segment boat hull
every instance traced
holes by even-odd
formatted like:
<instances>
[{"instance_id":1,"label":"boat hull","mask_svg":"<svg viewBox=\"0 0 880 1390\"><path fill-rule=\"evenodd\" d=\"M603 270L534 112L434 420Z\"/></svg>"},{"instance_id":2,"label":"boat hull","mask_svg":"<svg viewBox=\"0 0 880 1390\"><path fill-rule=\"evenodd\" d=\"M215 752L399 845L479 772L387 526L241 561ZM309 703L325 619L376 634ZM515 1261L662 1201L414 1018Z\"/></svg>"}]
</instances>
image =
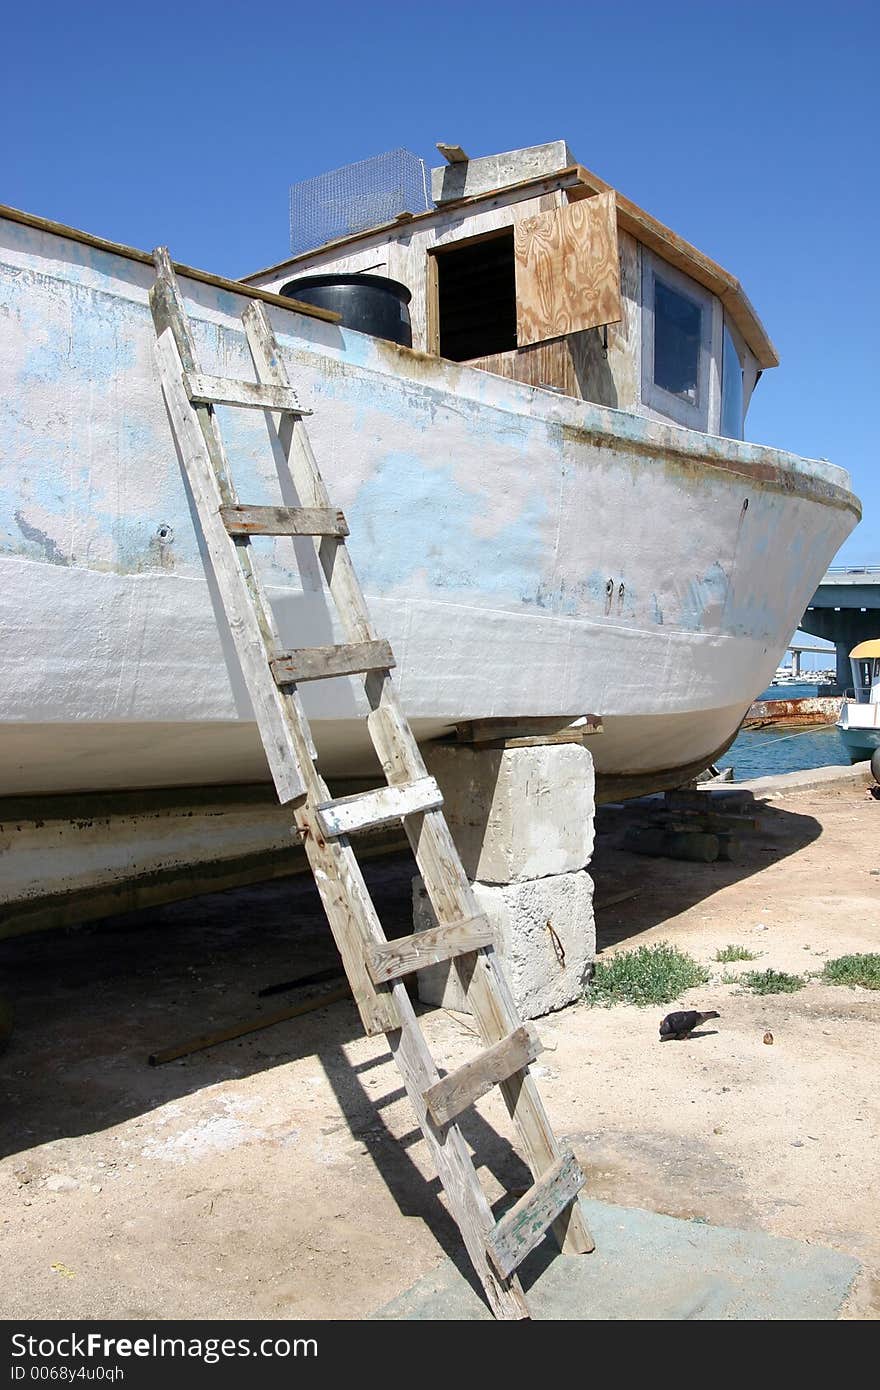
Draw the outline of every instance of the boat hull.
<instances>
[{"instance_id":1,"label":"boat hull","mask_svg":"<svg viewBox=\"0 0 880 1390\"><path fill-rule=\"evenodd\" d=\"M601 716L603 729L588 742L608 795L666 786L708 763L730 742L755 695L767 685L826 565L859 518L842 469L572 400L386 344L280 308L271 315L292 380L315 413L308 426L332 499L349 517L352 550L378 630L391 638L403 700L420 740L436 738L466 719ZM40 227L0 221L0 304L7 325L0 351L4 399L0 499L0 796L255 782L268 775L248 698L184 486L154 369L149 268L117 252L84 246ZM291 647L340 641L308 541L259 541L265 575L283 641ZM375 767L356 681L335 681L303 688L323 770L332 778L362 777ZM242 502L297 501L260 412L219 410ZM183 279L204 370L221 376L253 377L239 316L247 299Z\"/></svg>"}]
</instances>

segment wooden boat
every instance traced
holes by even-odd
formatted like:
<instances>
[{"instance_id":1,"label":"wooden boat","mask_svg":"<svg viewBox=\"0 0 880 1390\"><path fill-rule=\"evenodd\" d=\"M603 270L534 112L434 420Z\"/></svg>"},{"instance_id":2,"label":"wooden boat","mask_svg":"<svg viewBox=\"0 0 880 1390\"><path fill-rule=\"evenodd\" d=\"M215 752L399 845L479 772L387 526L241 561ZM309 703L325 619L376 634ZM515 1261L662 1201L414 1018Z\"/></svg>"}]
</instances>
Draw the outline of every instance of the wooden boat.
<instances>
[{"instance_id":1,"label":"wooden boat","mask_svg":"<svg viewBox=\"0 0 880 1390\"><path fill-rule=\"evenodd\" d=\"M412 351L274 301L270 311L291 377L314 412L309 428L334 500L349 518L352 550L379 628L392 639L404 702L418 737L430 741L471 720L563 723L590 714L602 723L589 742L605 798L673 786L709 765L729 744L754 697L767 685L820 577L861 514L842 468L742 440L744 416L756 380L778 360L760 320L734 277L573 161L562 144L441 171L435 208L337 242L232 284L183 267L181 278L206 370L228 377L253 376L239 317L251 294L274 293L302 273L380 269L411 291ZM154 367L149 255L7 208L0 219L0 363L4 404L0 448L0 796L32 797L261 783L268 773L230 639L217 606L173 446ZM294 647L337 641L317 575L300 584L288 539L266 542L264 562L284 640ZM357 718L358 693L336 685L304 689L323 769L332 779L367 775L373 763ZM245 502L291 501L286 482L266 470L265 423L258 412L230 412L223 422Z\"/></svg>"}]
</instances>

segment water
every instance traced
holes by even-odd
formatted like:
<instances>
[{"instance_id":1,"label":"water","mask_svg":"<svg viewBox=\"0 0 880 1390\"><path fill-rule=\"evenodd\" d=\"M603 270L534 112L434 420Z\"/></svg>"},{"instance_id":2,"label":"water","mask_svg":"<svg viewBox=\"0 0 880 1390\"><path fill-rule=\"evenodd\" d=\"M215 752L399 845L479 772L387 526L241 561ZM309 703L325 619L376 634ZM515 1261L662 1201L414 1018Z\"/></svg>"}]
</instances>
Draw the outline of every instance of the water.
<instances>
[{"instance_id":1,"label":"water","mask_svg":"<svg viewBox=\"0 0 880 1390\"><path fill-rule=\"evenodd\" d=\"M777 730L766 729L741 732L729 750L719 761L719 767L733 767L736 780L810 769L823 766L849 765L850 760L846 749L835 727L823 727L798 730L790 728ZM827 693L828 687L804 684L771 687L757 698L768 700L809 698Z\"/></svg>"}]
</instances>

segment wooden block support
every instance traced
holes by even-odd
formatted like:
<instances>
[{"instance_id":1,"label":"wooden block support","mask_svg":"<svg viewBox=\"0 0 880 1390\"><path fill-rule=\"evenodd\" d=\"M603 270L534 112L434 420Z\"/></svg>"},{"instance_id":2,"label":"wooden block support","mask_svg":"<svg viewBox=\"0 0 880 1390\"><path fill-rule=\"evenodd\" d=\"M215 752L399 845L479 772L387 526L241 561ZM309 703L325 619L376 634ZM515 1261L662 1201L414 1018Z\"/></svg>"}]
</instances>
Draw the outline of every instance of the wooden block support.
<instances>
[{"instance_id":1,"label":"wooden block support","mask_svg":"<svg viewBox=\"0 0 880 1390\"><path fill-rule=\"evenodd\" d=\"M565 1151L498 1223L486 1245L491 1262L502 1277L511 1275L526 1256L540 1241L548 1228L572 1201L585 1182L585 1176L571 1151Z\"/></svg>"},{"instance_id":2,"label":"wooden block support","mask_svg":"<svg viewBox=\"0 0 880 1390\"><path fill-rule=\"evenodd\" d=\"M273 383L253 383L241 380L222 378L195 372L185 372L184 383L191 401L199 403L231 405L288 412L298 415L307 415L312 413L301 408L296 390L288 386L280 386Z\"/></svg>"},{"instance_id":3,"label":"wooden block support","mask_svg":"<svg viewBox=\"0 0 880 1390\"><path fill-rule=\"evenodd\" d=\"M435 779L429 775L411 783L388 786L323 803L314 808L320 828L330 838L347 835L361 830L378 828L408 816L435 809L443 804L442 794Z\"/></svg>"},{"instance_id":4,"label":"wooden block support","mask_svg":"<svg viewBox=\"0 0 880 1390\"><path fill-rule=\"evenodd\" d=\"M494 943L494 933L486 917L478 916L468 920L439 927L380 944L372 944L367 947L367 968L374 983L386 982L448 959L478 950Z\"/></svg>"},{"instance_id":5,"label":"wooden block support","mask_svg":"<svg viewBox=\"0 0 880 1390\"><path fill-rule=\"evenodd\" d=\"M544 1050L535 1030L529 1025L522 1025L497 1043L432 1086L425 1094L426 1105L433 1120L439 1126L447 1124L484 1095L494 1086L523 1069Z\"/></svg>"},{"instance_id":6,"label":"wooden block support","mask_svg":"<svg viewBox=\"0 0 880 1390\"><path fill-rule=\"evenodd\" d=\"M468 163L469 157L460 145L446 143L444 142L437 142L436 147L441 156L450 164L461 163Z\"/></svg>"},{"instance_id":7,"label":"wooden block support","mask_svg":"<svg viewBox=\"0 0 880 1390\"><path fill-rule=\"evenodd\" d=\"M276 681L279 685L389 669L396 665L390 645L385 639L371 641L300 649L281 654L269 662Z\"/></svg>"},{"instance_id":8,"label":"wooden block support","mask_svg":"<svg viewBox=\"0 0 880 1390\"><path fill-rule=\"evenodd\" d=\"M229 535L307 536L327 536L344 537L349 534L349 529L342 511L329 508L319 508L267 506L229 505L220 508L220 514Z\"/></svg>"}]
</instances>

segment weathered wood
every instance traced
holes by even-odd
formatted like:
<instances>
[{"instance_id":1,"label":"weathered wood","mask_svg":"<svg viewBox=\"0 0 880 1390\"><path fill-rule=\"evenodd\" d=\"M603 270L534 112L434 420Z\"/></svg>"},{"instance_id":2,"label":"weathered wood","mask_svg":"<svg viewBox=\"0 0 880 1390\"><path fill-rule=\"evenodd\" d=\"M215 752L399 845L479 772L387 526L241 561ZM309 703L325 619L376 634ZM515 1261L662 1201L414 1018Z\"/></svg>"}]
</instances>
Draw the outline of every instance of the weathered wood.
<instances>
[{"instance_id":1,"label":"weathered wood","mask_svg":"<svg viewBox=\"0 0 880 1390\"><path fill-rule=\"evenodd\" d=\"M487 748L510 748L575 743L581 743L585 737L603 732L603 723L598 715L586 715L576 721L545 718L525 719L483 719L462 722L456 726L456 742Z\"/></svg>"},{"instance_id":2,"label":"weathered wood","mask_svg":"<svg viewBox=\"0 0 880 1390\"><path fill-rule=\"evenodd\" d=\"M473 159L453 158L447 151L459 150L461 155L460 147L436 146L448 163L431 171L432 198L437 205L458 199L482 196L528 179L536 179L563 171L574 163L565 141L555 141L544 144Z\"/></svg>"},{"instance_id":3,"label":"weathered wood","mask_svg":"<svg viewBox=\"0 0 880 1390\"><path fill-rule=\"evenodd\" d=\"M207 406L192 406L183 387L183 370L198 371L192 337L168 251L161 247L155 254L158 277L149 297L159 337L158 348L163 386L206 541L211 537L210 557L219 556L217 576L240 661L244 648L254 681L248 685L279 799L283 802L301 798L304 790L311 804L329 799L329 790L314 765L316 753L297 691L280 692L266 662L266 650L280 645L274 619L247 546L238 545L226 532L220 514L221 506L237 504L214 414ZM370 1036L399 1027L399 1015L391 992L375 987L365 964L364 949L367 940L384 941L384 934L355 856L348 846L321 838L304 805L295 810L295 819L365 1030Z\"/></svg>"},{"instance_id":4,"label":"weathered wood","mask_svg":"<svg viewBox=\"0 0 880 1390\"><path fill-rule=\"evenodd\" d=\"M7 205L0 204L1 218L133 261L150 266L154 265L154 254L149 253ZM181 263L168 261L174 271L184 277L253 300L264 302L331 323L340 323L341 314L300 301L287 298L240 281L228 279Z\"/></svg>"},{"instance_id":5,"label":"weathered wood","mask_svg":"<svg viewBox=\"0 0 880 1390\"><path fill-rule=\"evenodd\" d=\"M376 829L402 818L439 807L444 801L434 777L426 777L412 783L385 787L336 799L316 806L315 815L326 836L341 836L367 829Z\"/></svg>"},{"instance_id":6,"label":"weathered wood","mask_svg":"<svg viewBox=\"0 0 880 1390\"><path fill-rule=\"evenodd\" d=\"M448 164L467 163L469 158L460 145L455 145L442 142L437 142L436 147L438 151Z\"/></svg>"},{"instance_id":7,"label":"weathered wood","mask_svg":"<svg viewBox=\"0 0 880 1390\"><path fill-rule=\"evenodd\" d=\"M484 1095L493 1087L530 1064L544 1049L533 1027L523 1025L506 1037L432 1086L424 1097L433 1121L439 1126L447 1124Z\"/></svg>"},{"instance_id":8,"label":"weathered wood","mask_svg":"<svg viewBox=\"0 0 880 1390\"><path fill-rule=\"evenodd\" d=\"M157 341L157 355L167 408L184 460L187 476L199 511L208 554L224 598L224 604L235 643L236 653L255 712L269 765L281 803L302 800L305 788L299 764L299 750L293 737L289 718L265 660L265 647L260 620L254 610L248 590L248 580L237 559L234 544L217 514L223 501L204 435L200 429L180 381L180 359L171 330L165 329ZM263 612L265 624L271 621L268 607Z\"/></svg>"},{"instance_id":9,"label":"weathered wood","mask_svg":"<svg viewBox=\"0 0 880 1390\"><path fill-rule=\"evenodd\" d=\"M521 347L618 321L622 316L615 194L609 193L517 221L514 228L517 298L517 343Z\"/></svg>"},{"instance_id":10,"label":"weathered wood","mask_svg":"<svg viewBox=\"0 0 880 1390\"><path fill-rule=\"evenodd\" d=\"M373 944L368 947L367 954L368 967L374 982L381 983L461 955L473 952L493 943L494 935L491 925L485 917L477 916L469 920L446 924L381 944Z\"/></svg>"},{"instance_id":11,"label":"weathered wood","mask_svg":"<svg viewBox=\"0 0 880 1390\"><path fill-rule=\"evenodd\" d=\"M289 412L301 415L308 415L312 412L301 407L296 391L289 387L284 388L270 383L256 383L192 372L187 372L184 378L185 387L191 400L198 403L229 405Z\"/></svg>"},{"instance_id":12,"label":"weathered wood","mask_svg":"<svg viewBox=\"0 0 880 1390\"><path fill-rule=\"evenodd\" d=\"M487 1243L489 1257L499 1274L509 1276L543 1237L547 1229L567 1206L573 1202L586 1179L572 1152L566 1150L497 1224Z\"/></svg>"},{"instance_id":13,"label":"weathered wood","mask_svg":"<svg viewBox=\"0 0 880 1390\"><path fill-rule=\"evenodd\" d=\"M739 329L762 369L774 367L779 363L778 353L737 278L618 191L616 195L619 227L718 296L730 317ZM571 200L590 199L598 192L612 191L609 184L581 165L576 165L577 179L566 192Z\"/></svg>"},{"instance_id":14,"label":"weathered wood","mask_svg":"<svg viewBox=\"0 0 880 1390\"><path fill-rule=\"evenodd\" d=\"M279 654L269 662L275 679L279 684L295 683L392 668L396 665L390 645L384 638L370 641L299 649Z\"/></svg>"},{"instance_id":15,"label":"weathered wood","mask_svg":"<svg viewBox=\"0 0 880 1390\"><path fill-rule=\"evenodd\" d=\"M226 1028L194 1038L185 1043L159 1050L149 1055L148 1065L158 1066L188 1055L291 1020L342 1000L351 998L351 988L347 983L323 994L313 996L292 1007L269 1013L265 1013Z\"/></svg>"},{"instance_id":16,"label":"weathered wood","mask_svg":"<svg viewBox=\"0 0 880 1390\"><path fill-rule=\"evenodd\" d=\"M529 1318L529 1310L516 1274L504 1279L499 1276L488 1258L487 1244L495 1224L490 1207L475 1172L469 1148L458 1126L454 1122L440 1135L430 1120L423 1096L440 1077L417 1020L404 983L398 979L392 986L395 1001L401 1020L400 1030L389 1035L389 1044L423 1135L446 1194L452 1214L491 1308L497 1318L509 1320Z\"/></svg>"},{"instance_id":17,"label":"weathered wood","mask_svg":"<svg viewBox=\"0 0 880 1390\"><path fill-rule=\"evenodd\" d=\"M298 508L294 507L234 505L221 507L220 514L229 535L306 536L348 536L349 530L343 511L328 508Z\"/></svg>"},{"instance_id":18,"label":"weathered wood","mask_svg":"<svg viewBox=\"0 0 880 1390\"><path fill-rule=\"evenodd\" d=\"M473 1172L465 1179L457 1165L463 1140L453 1123L443 1144L438 1146L428 1124L425 1134L469 1253L497 1316L527 1316L518 1285L497 1286L480 1236L487 1203ZM439 920L449 925L479 917L479 909L440 809L404 819L404 825ZM421 753L402 711L389 671L368 674L363 684L371 709L367 725L390 785L416 780L427 775ZM485 1041L491 1045L521 1024L512 996L490 948L455 959ZM313 544L349 641L375 641L376 634L346 545L327 539ZM528 1074L501 1083L502 1093L517 1127L533 1174L538 1177L558 1157L558 1146L533 1079ZM329 507L329 498L314 457L304 421L286 415L271 435L279 469L288 470L302 505ZM419 1120L426 1116L422 1092L439 1078L419 1029L408 1022L412 1012L405 986L396 980L391 987L403 1028L390 1041ZM288 384L286 370L264 308L255 304L246 309L243 319L259 379ZM595 1248L578 1207L574 1206L554 1224L558 1238L568 1253L583 1253ZM325 849L344 846L345 841L326 840ZM306 851L317 857L307 838Z\"/></svg>"}]
</instances>

